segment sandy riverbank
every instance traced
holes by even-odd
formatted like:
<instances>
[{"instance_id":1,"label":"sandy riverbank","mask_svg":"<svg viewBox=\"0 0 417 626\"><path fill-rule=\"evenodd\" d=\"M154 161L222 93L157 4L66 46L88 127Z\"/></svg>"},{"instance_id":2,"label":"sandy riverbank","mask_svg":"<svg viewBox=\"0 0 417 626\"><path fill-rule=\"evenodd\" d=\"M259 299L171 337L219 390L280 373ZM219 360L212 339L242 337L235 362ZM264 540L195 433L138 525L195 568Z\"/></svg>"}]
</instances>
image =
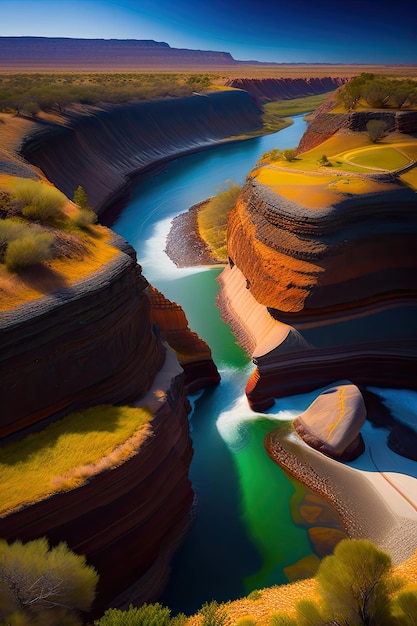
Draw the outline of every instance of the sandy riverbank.
<instances>
[{"instance_id":1,"label":"sandy riverbank","mask_svg":"<svg viewBox=\"0 0 417 626\"><path fill-rule=\"evenodd\" d=\"M294 433L282 440L275 430L266 437L265 446L272 459L305 484L331 501L341 516L346 530L351 537L369 539L390 554L394 565L402 562L414 554L417 547L417 463L393 453L386 445L387 430L377 429L367 422L362 431L366 447L365 452L354 462L347 464L330 459L307 445Z\"/></svg>"},{"instance_id":2,"label":"sandy riverbank","mask_svg":"<svg viewBox=\"0 0 417 626\"><path fill-rule=\"evenodd\" d=\"M208 200L205 200L192 206L188 211L177 216L172 221L170 231L167 237L165 252L174 263L179 267L184 267L208 265L216 265L222 262L213 255L210 248L204 240L200 236L198 224L198 211L204 207Z\"/></svg>"}]
</instances>

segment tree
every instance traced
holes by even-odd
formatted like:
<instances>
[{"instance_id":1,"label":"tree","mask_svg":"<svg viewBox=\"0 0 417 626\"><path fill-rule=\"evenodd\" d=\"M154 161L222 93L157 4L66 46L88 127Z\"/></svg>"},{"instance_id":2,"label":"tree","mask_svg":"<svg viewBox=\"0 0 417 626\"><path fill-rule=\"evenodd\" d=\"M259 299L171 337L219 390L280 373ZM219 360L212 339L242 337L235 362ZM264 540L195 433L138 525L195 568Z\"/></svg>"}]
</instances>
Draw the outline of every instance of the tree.
<instances>
[{"instance_id":1,"label":"tree","mask_svg":"<svg viewBox=\"0 0 417 626\"><path fill-rule=\"evenodd\" d=\"M400 592L393 600L393 615L395 618L395 626L417 626L417 585L412 588L408 588Z\"/></svg>"},{"instance_id":2,"label":"tree","mask_svg":"<svg viewBox=\"0 0 417 626\"><path fill-rule=\"evenodd\" d=\"M19 541L9 544L4 540L0 540L0 619L7 619L7 624L26 624L43 626L57 624L79 624L78 613L90 609L94 599L98 575L92 566L87 565L85 557L73 553L64 542L50 548L46 537L23 544Z\"/></svg>"},{"instance_id":3,"label":"tree","mask_svg":"<svg viewBox=\"0 0 417 626\"><path fill-rule=\"evenodd\" d=\"M91 206L90 206L87 194L83 187L80 185L75 189L73 197L73 202L78 205L79 208L85 210L91 210Z\"/></svg>"},{"instance_id":4,"label":"tree","mask_svg":"<svg viewBox=\"0 0 417 626\"><path fill-rule=\"evenodd\" d=\"M381 139L384 135L387 126L385 120L374 119L367 122L366 126L369 137L374 144Z\"/></svg>"},{"instance_id":5,"label":"tree","mask_svg":"<svg viewBox=\"0 0 417 626\"><path fill-rule=\"evenodd\" d=\"M289 162L291 162L295 160L296 158L296 153L297 155L296 149L285 149L282 151L282 155L285 160Z\"/></svg>"},{"instance_id":6,"label":"tree","mask_svg":"<svg viewBox=\"0 0 417 626\"><path fill-rule=\"evenodd\" d=\"M379 549L370 541L348 539L340 542L335 549L333 555L325 557L320 564L316 577L318 584L318 591L323 601L323 615L332 623L339 625L349 624L349 626L377 626L392 625L391 616L391 594L401 588L402 583L392 575L390 556Z\"/></svg>"}]
</instances>

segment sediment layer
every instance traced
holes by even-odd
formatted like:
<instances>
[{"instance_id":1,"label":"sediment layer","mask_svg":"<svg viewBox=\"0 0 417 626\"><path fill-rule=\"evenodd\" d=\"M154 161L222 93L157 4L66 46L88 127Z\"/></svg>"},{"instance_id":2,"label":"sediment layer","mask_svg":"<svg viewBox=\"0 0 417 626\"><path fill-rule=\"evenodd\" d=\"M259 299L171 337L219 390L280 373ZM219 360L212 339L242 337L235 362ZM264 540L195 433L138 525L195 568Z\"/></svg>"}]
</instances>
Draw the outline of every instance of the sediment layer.
<instances>
[{"instance_id":1,"label":"sediment layer","mask_svg":"<svg viewBox=\"0 0 417 626\"><path fill-rule=\"evenodd\" d=\"M84 114L68 115L64 125L51 124L31 137L22 148L24 156L43 171L47 178L71 198L79 184L84 188L95 211L101 213L123 192L129 189L129 176L157 163L184 154L212 146L214 142L262 128L261 111L250 95L241 91L228 90L180 98L168 98L154 101L99 107L85 107Z\"/></svg>"},{"instance_id":2,"label":"sediment layer","mask_svg":"<svg viewBox=\"0 0 417 626\"><path fill-rule=\"evenodd\" d=\"M255 78L237 78L229 79L226 83L227 86L244 90L251 94L253 97L263 101L272 100L285 100L325 93L333 91L347 82L350 78L346 77L335 78L335 77L310 78L267 78L263 79Z\"/></svg>"},{"instance_id":3,"label":"sediment layer","mask_svg":"<svg viewBox=\"0 0 417 626\"><path fill-rule=\"evenodd\" d=\"M389 177L382 176L369 183L372 191L358 194L331 193L331 202L326 206L326 190L321 206L308 205L308 192L305 204L295 202L279 192L279 186L273 188L260 183L255 169L249 178L230 215L228 229L228 252L231 266L219 277L223 292L220 298L228 319L234 316L240 342L250 352L256 367L245 389L250 403L255 410L264 410L272 404L273 398L305 392L326 386L339 379L347 379L358 385L416 388L415 365L417 346L415 319L417 311L417 262L415 244L417 239L416 196L414 191ZM282 340L277 339L283 323L287 328ZM258 325L264 326L265 334L260 341ZM258 322L267 315L268 323Z\"/></svg>"},{"instance_id":4,"label":"sediment layer","mask_svg":"<svg viewBox=\"0 0 417 626\"><path fill-rule=\"evenodd\" d=\"M89 563L95 566L100 575L95 611L101 612L111 599L145 574L156 563L163 566L153 577L142 581L140 592L142 601L155 599L166 581L166 565L164 557L184 534L189 521L189 512L193 499L193 493L188 476L188 470L192 455L192 445L189 436L187 413L190 407L184 393L183 375L174 356L176 367L168 360L166 374L163 367L154 387L155 395L149 401L154 413L149 434L137 453L118 467L95 475L84 485L65 493L58 494L0 518L0 536L9 541L18 539L24 542L45 535L53 545L64 540L75 553L85 554Z\"/></svg>"}]
</instances>

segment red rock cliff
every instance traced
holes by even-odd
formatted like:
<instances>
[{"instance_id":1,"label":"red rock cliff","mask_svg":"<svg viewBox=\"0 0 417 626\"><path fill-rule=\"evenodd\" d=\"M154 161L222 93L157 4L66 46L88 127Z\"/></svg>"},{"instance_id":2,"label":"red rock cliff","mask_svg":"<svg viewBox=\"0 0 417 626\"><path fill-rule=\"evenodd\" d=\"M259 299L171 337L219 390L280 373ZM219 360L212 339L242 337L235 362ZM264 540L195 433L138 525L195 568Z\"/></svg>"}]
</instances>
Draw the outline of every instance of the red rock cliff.
<instances>
[{"instance_id":1,"label":"red rock cliff","mask_svg":"<svg viewBox=\"0 0 417 626\"><path fill-rule=\"evenodd\" d=\"M253 408L262 410L271 405L274 398L314 390L339 379L348 379L358 385L416 388L416 362L417 338L415 321L417 312L417 262L415 247L417 239L416 196L414 191L398 182L380 180L374 193L348 195L328 206L310 208L294 202L270 187L257 182L255 170L242 192L230 216L228 230L228 251L230 265L219 278L222 288L220 301L227 317L232 319L238 337L252 355L256 368L247 384L246 393Z\"/></svg>"},{"instance_id":2,"label":"red rock cliff","mask_svg":"<svg viewBox=\"0 0 417 626\"><path fill-rule=\"evenodd\" d=\"M157 317L150 310L155 308L152 288L143 276L132 248L118 236L114 236L114 243L121 251L100 271L66 289L1 314L0 394L2 399L1 430L2 443L6 443L6 437L29 426L39 429L51 419L55 420L74 410L100 404L135 404L148 406L154 414L150 434L135 456L115 469L98 474L83 486L25 507L0 518L0 536L9 540L28 540L47 535L52 544L64 539L74 551L84 554L100 573L99 593L96 608L103 608L113 597L135 581L144 578L136 595L141 602L155 599L166 581L168 560L188 526L193 493L187 473L192 454L188 425L189 402L186 397L186 388L195 390L220 380L207 345L189 329L184 313L179 306L160 296ZM184 372L166 341L170 342L184 360Z\"/></svg>"}]
</instances>

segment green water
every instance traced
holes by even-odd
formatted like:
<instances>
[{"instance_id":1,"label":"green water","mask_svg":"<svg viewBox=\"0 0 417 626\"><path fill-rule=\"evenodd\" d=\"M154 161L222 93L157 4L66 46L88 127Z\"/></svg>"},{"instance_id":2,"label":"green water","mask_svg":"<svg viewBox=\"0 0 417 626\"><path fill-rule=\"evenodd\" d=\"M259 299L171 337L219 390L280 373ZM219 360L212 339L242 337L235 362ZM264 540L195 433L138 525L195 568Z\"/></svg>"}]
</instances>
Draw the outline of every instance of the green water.
<instances>
[{"instance_id":1,"label":"green water","mask_svg":"<svg viewBox=\"0 0 417 626\"><path fill-rule=\"evenodd\" d=\"M275 421L261 418L248 422L249 440L247 447L235 454L235 461L239 475L244 524L261 557L261 568L244 580L247 593L251 590L288 582L283 570L311 552L311 546L305 529L294 526L289 503L295 491L294 486L272 460L266 455L263 444L264 436L277 426Z\"/></svg>"},{"instance_id":2,"label":"green water","mask_svg":"<svg viewBox=\"0 0 417 626\"><path fill-rule=\"evenodd\" d=\"M265 416L252 413L243 391L254 365L238 345L228 326L223 322L216 304L219 268L192 270L177 269L164 254L165 240L173 217L214 193L228 178L240 185L263 152L275 147L295 147L306 125L300 116L292 126L276 134L233 145L218 147L206 152L177 159L156 175L143 181L137 186L131 201L112 227L134 245L145 277L169 298L183 306L191 329L199 334L209 345L222 378L220 384L191 398L194 407L190 423L194 452L190 476L196 496L195 519L187 538L174 559L170 581L160 600L175 611L194 612L205 602L211 600L224 601L243 596L253 589L287 582L283 568L312 553L307 531L291 522L290 499L295 489L284 472L267 457L263 444L264 435L285 420L289 420L307 407L312 397L295 397L278 402Z\"/></svg>"}]
</instances>

